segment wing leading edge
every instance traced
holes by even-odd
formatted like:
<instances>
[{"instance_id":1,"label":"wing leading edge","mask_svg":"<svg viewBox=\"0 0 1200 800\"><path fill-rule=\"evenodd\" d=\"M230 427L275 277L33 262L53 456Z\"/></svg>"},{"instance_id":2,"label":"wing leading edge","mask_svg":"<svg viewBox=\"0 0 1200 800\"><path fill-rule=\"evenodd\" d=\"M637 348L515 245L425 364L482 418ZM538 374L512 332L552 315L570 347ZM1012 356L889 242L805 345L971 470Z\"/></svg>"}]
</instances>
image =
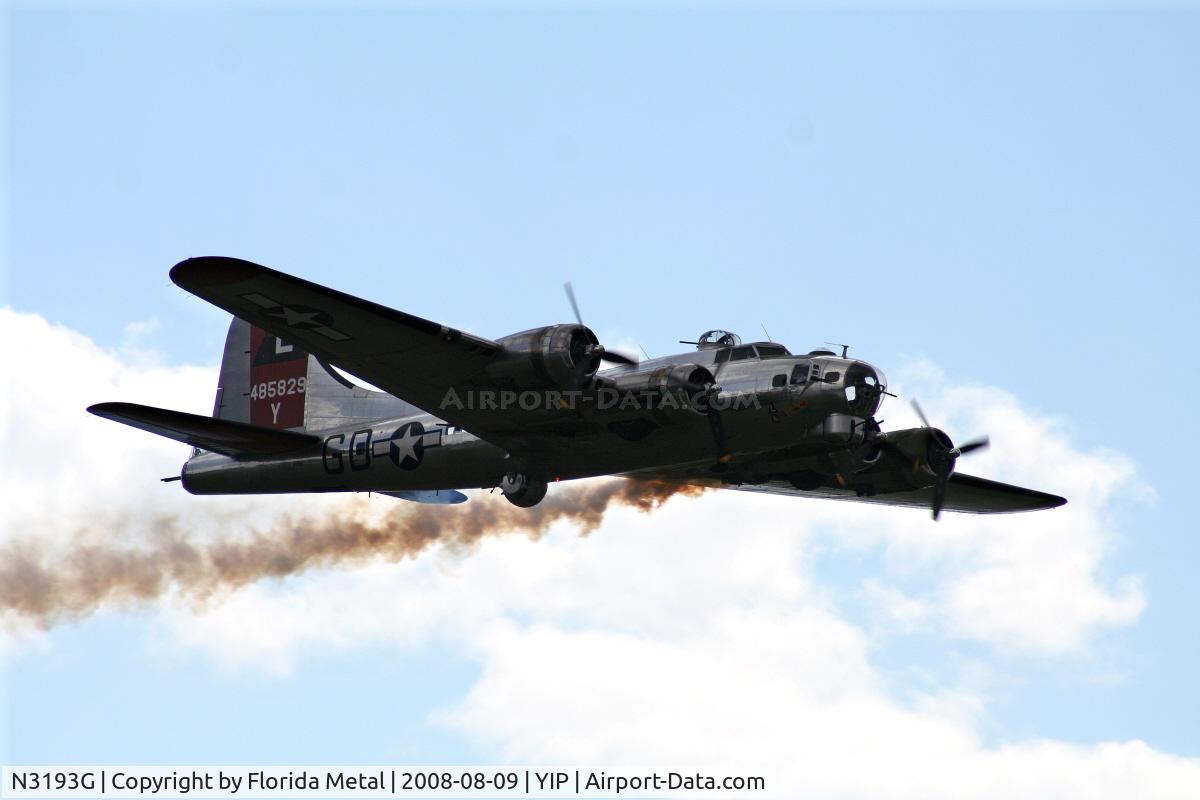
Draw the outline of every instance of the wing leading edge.
<instances>
[{"instance_id":1,"label":"wing leading edge","mask_svg":"<svg viewBox=\"0 0 1200 800\"><path fill-rule=\"evenodd\" d=\"M271 333L297 345L313 355L430 412L439 413L448 388L482 371L502 349L501 344L243 260L225 257L197 257L180 262L170 271L171 280L187 291ZM478 419L456 419L452 412L443 417L470 429Z\"/></svg>"},{"instance_id":2,"label":"wing leading edge","mask_svg":"<svg viewBox=\"0 0 1200 800\"><path fill-rule=\"evenodd\" d=\"M1059 507L1068 502L1064 497L960 473L952 473L947 484L944 509L948 511L975 514L999 514L1024 512ZM740 490L804 497L811 497L926 509L930 508L933 497L933 487L908 491L859 496L852 490L823 486L813 490L801 490L784 481L772 481L764 484L748 484L724 487Z\"/></svg>"},{"instance_id":3,"label":"wing leading edge","mask_svg":"<svg viewBox=\"0 0 1200 800\"><path fill-rule=\"evenodd\" d=\"M930 509L933 498L933 487L868 495L860 495L851 489L842 488L833 483L812 489L798 489L786 480L773 480L752 484L724 484L711 476L703 477L693 472L647 470L626 474L629 478L654 480L796 497L826 499L915 508ZM1068 502L1061 496L956 472L949 477L943 510L971 514L999 514L1024 512L1060 507Z\"/></svg>"}]
</instances>

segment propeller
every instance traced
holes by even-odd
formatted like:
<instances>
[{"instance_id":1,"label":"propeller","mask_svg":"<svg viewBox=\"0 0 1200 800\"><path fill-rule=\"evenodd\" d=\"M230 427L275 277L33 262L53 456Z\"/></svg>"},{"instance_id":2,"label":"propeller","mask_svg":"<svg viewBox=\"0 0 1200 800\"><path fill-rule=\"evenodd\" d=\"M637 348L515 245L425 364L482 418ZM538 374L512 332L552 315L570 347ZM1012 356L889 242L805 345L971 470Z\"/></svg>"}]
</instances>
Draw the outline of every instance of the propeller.
<instances>
[{"instance_id":1,"label":"propeller","mask_svg":"<svg viewBox=\"0 0 1200 800\"><path fill-rule=\"evenodd\" d=\"M636 358L614 351L608 351L602 344L589 345L587 356L597 357L605 361L626 365L635 366L639 363ZM584 326L582 318L571 282L565 282L564 288L578 324Z\"/></svg>"},{"instance_id":2,"label":"propeller","mask_svg":"<svg viewBox=\"0 0 1200 800\"><path fill-rule=\"evenodd\" d=\"M935 476L934 493L931 507L934 521L938 519L944 506L946 487L957 457L988 447L990 440L985 436L974 439L955 447L949 437L931 425L915 397L910 402L921 421L924 428L930 431L927 450L928 463ZM914 465L914 470L919 468L919 462Z\"/></svg>"},{"instance_id":3,"label":"propeller","mask_svg":"<svg viewBox=\"0 0 1200 800\"><path fill-rule=\"evenodd\" d=\"M694 399L702 413L707 417L716 449L717 461L713 468L713 472L721 472L726 470L731 457L728 451L726 434L720 409L714 403L722 388L714 382L709 382L702 384L690 380L678 382Z\"/></svg>"},{"instance_id":4,"label":"propeller","mask_svg":"<svg viewBox=\"0 0 1200 800\"><path fill-rule=\"evenodd\" d=\"M723 471L732 458L728 452L724 426L720 412L714 408L710 408L707 415L716 446L719 466L716 471Z\"/></svg>"},{"instance_id":5,"label":"propeller","mask_svg":"<svg viewBox=\"0 0 1200 800\"><path fill-rule=\"evenodd\" d=\"M716 471L723 471L731 458L728 452L726 435L720 411L714 402L718 397L722 388L706 369L700 368L692 373L688 378L681 378L671 374L667 380L684 391L708 419L717 452L717 464Z\"/></svg>"}]
</instances>

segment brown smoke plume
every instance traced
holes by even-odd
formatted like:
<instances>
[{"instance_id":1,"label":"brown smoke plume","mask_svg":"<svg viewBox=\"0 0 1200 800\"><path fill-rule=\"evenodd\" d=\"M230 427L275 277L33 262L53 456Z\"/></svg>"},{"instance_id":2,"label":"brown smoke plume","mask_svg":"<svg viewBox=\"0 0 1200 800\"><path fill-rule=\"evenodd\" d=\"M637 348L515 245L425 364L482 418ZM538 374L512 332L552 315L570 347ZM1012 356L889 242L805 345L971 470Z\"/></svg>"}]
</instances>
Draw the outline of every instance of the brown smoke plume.
<instances>
[{"instance_id":1,"label":"brown smoke plume","mask_svg":"<svg viewBox=\"0 0 1200 800\"><path fill-rule=\"evenodd\" d=\"M598 528L607 510L616 504L649 513L676 494L697 495L706 487L621 479L561 487L532 509L517 508L498 496L478 496L459 506L418 505L400 501L379 520L370 520L362 503L317 517L286 518L267 531L253 531L244 536L196 542L170 516L151 520L153 543L148 547L135 547L115 542L95 543L97 533L120 535L120 531L85 531L66 553L43 553L30 541L14 541L0 551L0 615L16 614L46 629L61 621L81 618L107 604L145 604L173 590L199 604L220 591L234 589L267 577L281 578L315 568L379 557L394 561L415 556L435 543L451 547L465 547L487 536L519 532L538 539L554 522L569 521L586 534Z\"/></svg>"}]
</instances>

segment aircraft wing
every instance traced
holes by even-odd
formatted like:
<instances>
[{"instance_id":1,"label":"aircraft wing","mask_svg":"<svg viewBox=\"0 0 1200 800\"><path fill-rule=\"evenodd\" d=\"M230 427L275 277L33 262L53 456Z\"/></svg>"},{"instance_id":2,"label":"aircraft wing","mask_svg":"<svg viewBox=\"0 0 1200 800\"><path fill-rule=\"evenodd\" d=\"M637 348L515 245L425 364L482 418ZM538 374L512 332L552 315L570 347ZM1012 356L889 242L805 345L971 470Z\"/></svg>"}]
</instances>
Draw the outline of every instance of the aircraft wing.
<instances>
[{"instance_id":1,"label":"aircraft wing","mask_svg":"<svg viewBox=\"0 0 1200 800\"><path fill-rule=\"evenodd\" d=\"M1058 507L1068 502L1063 497L1034 490L955 472L950 476L946 489L944 510L972 514L998 514L1023 512ZM852 490L831 486L822 486L812 490L800 490L787 481L770 481L760 484L723 485L722 488L799 497L817 498L930 509L933 498L932 486L914 490L880 493L868 496L859 496ZM652 475L637 473L629 477L655 477L666 480L680 480L666 475ZM712 478L693 481L713 486Z\"/></svg>"},{"instance_id":2,"label":"aircraft wing","mask_svg":"<svg viewBox=\"0 0 1200 800\"><path fill-rule=\"evenodd\" d=\"M477 413L441 409L448 389L483 370L502 349L500 344L243 260L225 257L200 257L182 261L170 271L171 279L182 288L223 309L400 398L482 436L488 432Z\"/></svg>"}]
</instances>

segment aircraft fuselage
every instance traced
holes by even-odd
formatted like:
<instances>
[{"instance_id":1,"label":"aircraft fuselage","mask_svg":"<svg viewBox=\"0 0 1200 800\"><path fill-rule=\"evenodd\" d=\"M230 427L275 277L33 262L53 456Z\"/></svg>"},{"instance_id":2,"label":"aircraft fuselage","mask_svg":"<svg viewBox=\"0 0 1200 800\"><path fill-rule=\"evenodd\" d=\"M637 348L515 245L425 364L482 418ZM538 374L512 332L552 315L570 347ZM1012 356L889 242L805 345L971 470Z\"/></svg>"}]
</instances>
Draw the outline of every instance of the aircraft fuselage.
<instances>
[{"instance_id":1,"label":"aircraft fuselage","mask_svg":"<svg viewBox=\"0 0 1200 800\"><path fill-rule=\"evenodd\" d=\"M851 399L855 369L882 387L878 372L864 362L825 355L758 357L716 365L711 363L718 351L698 351L600 372L601 383L637 374L653 374L671 365L700 363L711 368L721 390L707 414L688 408L667 407L659 412L671 416L669 423L654 427L647 424L644 402L654 402L651 397L604 389L572 394L555 401L571 403L580 420L570 435L555 441L552 433L542 436L552 443L541 452L514 459L507 450L427 413L348 424L313 433L321 438L321 447L286 459L240 460L213 453L200 453L188 461L181 476L186 490L196 494L425 490L492 487L504 474L517 471L546 482L693 464L714 469L714 475L745 470L768 455L775 455L769 470L803 469L830 472L829 451L848 450L862 442L867 422L878 406L879 396ZM527 399L516 393L512 396L454 397L453 402L520 403ZM718 414L724 452L718 453L711 415ZM623 429L626 420L639 421Z\"/></svg>"}]
</instances>

